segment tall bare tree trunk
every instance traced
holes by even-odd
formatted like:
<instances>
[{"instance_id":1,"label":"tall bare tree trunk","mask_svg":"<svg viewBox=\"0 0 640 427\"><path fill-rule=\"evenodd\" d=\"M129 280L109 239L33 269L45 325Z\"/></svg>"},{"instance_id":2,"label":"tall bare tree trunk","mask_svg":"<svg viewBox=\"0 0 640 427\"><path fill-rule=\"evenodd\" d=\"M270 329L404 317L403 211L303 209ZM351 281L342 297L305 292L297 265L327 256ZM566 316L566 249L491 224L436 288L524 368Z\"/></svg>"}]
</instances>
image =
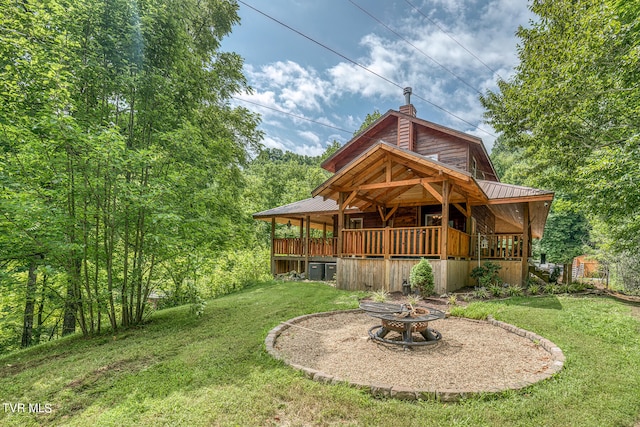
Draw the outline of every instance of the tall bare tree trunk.
<instances>
[{"instance_id":1,"label":"tall bare tree trunk","mask_svg":"<svg viewBox=\"0 0 640 427\"><path fill-rule=\"evenodd\" d=\"M75 332L76 324L76 317L77 305L75 299L75 295L74 286L71 279L67 285L67 293L65 301L63 319L62 336L71 334Z\"/></svg>"},{"instance_id":2,"label":"tall bare tree trunk","mask_svg":"<svg viewBox=\"0 0 640 427\"><path fill-rule=\"evenodd\" d=\"M41 256L39 255L34 255L30 261L26 289L26 299L23 320L23 330L21 342L21 347L25 348L32 345L34 311L37 276L36 272L38 261Z\"/></svg>"}]
</instances>

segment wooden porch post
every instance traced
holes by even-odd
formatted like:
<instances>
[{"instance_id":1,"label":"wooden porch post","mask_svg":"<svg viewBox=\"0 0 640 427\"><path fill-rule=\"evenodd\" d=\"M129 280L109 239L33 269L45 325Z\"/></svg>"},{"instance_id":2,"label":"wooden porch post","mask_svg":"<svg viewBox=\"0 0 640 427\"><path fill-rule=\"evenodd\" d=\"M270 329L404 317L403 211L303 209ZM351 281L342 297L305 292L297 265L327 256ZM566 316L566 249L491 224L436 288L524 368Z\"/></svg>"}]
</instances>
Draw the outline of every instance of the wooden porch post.
<instances>
[{"instance_id":1,"label":"wooden porch post","mask_svg":"<svg viewBox=\"0 0 640 427\"><path fill-rule=\"evenodd\" d=\"M448 234L449 212L449 182L444 180L442 187L442 213L441 236L441 241L440 256L441 260L446 260L448 257Z\"/></svg>"},{"instance_id":2,"label":"wooden porch post","mask_svg":"<svg viewBox=\"0 0 640 427\"><path fill-rule=\"evenodd\" d=\"M471 258L474 250L473 239L472 227L473 223L472 216L472 211L470 203L468 197L466 203L466 232L470 237L470 242L469 252L467 255L467 257Z\"/></svg>"},{"instance_id":3,"label":"wooden porch post","mask_svg":"<svg viewBox=\"0 0 640 427\"><path fill-rule=\"evenodd\" d=\"M442 185L442 213L441 244L440 265L441 283L443 288L442 290L446 293L448 289L448 232L449 224L449 203L450 185L449 181L445 180Z\"/></svg>"},{"instance_id":4,"label":"wooden porch post","mask_svg":"<svg viewBox=\"0 0 640 427\"><path fill-rule=\"evenodd\" d=\"M271 273L274 277L276 273L275 251L275 228L276 222L275 217L272 217L271 222L271 255L270 253L271 261Z\"/></svg>"},{"instance_id":5,"label":"wooden porch post","mask_svg":"<svg viewBox=\"0 0 640 427\"><path fill-rule=\"evenodd\" d=\"M299 228L299 232L300 248L303 252L304 253L304 245L303 234L304 220L302 217L300 220ZM301 267L302 262L300 256L298 256L297 266L297 270L298 274L300 274L302 269L302 265Z\"/></svg>"},{"instance_id":6,"label":"wooden porch post","mask_svg":"<svg viewBox=\"0 0 640 427\"><path fill-rule=\"evenodd\" d=\"M522 253L521 272L522 276L521 284L523 287L526 286L529 274L528 269L529 243L530 237L530 229L529 206L529 202L524 202L522 208L523 206L523 230L522 249Z\"/></svg>"},{"instance_id":7,"label":"wooden porch post","mask_svg":"<svg viewBox=\"0 0 640 427\"><path fill-rule=\"evenodd\" d=\"M326 247L327 241L327 224L325 223L323 223L323 231L322 250L322 255L326 255L327 253Z\"/></svg>"},{"instance_id":8,"label":"wooden porch post","mask_svg":"<svg viewBox=\"0 0 640 427\"><path fill-rule=\"evenodd\" d=\"M390 258L391 246L391 230L389 226L385 226L383 233L384 259L384 290L388 291L392 290L390 288L391 285L390 280L391 276L390 272L391 268Z\"/></svg>"},{"instance_id":9,"label":"wooden porch post","mask_svg":"<svg viewBox=\"0 0 640 427\"><path fill-rule=\"evenodd\" d=\"M344 193L340 192L338 198L338 205L339 209L338 216L337 244L337 256L340 257L342 256L343 242L343 235L342 231L344 227L344 207L345 209L344 202L345 198Z\"/></svg>"},{"instance_id":10,"label":"wooden porch post","mask_svg":"<svg viewBox=\"0 0 640 427\"><path fill-rule=\"evenodd\" d=\"M305 258L305 266L307 280L309 278L310 268L309 269L310 235L310 217L311 216L307 215L305 220L306 224L306 237L304 246Z\"/></svg>"}]
</instances>

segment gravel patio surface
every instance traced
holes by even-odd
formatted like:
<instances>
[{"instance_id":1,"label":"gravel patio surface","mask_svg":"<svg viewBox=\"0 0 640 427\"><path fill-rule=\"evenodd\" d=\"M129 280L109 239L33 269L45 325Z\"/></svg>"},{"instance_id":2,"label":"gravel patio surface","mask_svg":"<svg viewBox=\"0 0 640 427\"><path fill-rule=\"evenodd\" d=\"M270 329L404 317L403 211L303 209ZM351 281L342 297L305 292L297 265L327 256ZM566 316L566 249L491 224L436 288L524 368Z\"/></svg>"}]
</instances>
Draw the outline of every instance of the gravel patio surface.
<instances>
[{"instance_id":1,"label":"gravel patio surface","mask_svg":"<svg viewBox=\"0 0 640 427\"><path fill-rule=\"evenodd\" d=\"M406 350L401 346L379 343L369 338L368 330L379 323L379 319L373 318L363 312L351 311L311 317L291 324L279 334L273 347L287 363L314 369L350 382L370 384L385 384L422 390L449 390L463 392L480 392L514 388L514 384L533 383L548 377L553 363L550 353L535 342L487 322L452 317L431 322L429 326L442 334L442 339L434 345L418 346ZM391 332L386 338L392 338L395 333Z\"/></svg>"}]
</instances>

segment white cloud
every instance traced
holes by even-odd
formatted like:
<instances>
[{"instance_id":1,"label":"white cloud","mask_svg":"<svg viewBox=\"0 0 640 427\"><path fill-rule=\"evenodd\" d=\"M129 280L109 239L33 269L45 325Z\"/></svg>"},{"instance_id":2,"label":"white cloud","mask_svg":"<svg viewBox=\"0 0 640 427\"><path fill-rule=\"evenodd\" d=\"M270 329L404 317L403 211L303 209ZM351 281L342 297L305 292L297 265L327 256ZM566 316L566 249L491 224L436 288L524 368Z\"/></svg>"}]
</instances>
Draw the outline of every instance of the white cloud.
<instances>
[{"instance_id":1,"label":"white cloud","mask_svg":"<svg viewBox=\"0 0 640 427\"><path fill-rule=\"evenodd\" d=\"M319 156L327 149L320 144L311 145L305 144L301 146L296 146L296 150L293 151L296 153L309 156Z\"/></svg>"},{"instance_id":2,"label":"white cloud","mask_svg":"<svg viewBox=\"0 0 640 427\"><path fill-rule=\"evenodd\" d=\"M284 151L289 149L288 148L282 141L277 138L274 138L270 136L266 135L262 141L263 145L268 148L274 148L279 149Z\"/></svg>"},{"instance_id":3,"label":"white cloud","mask_svg":"<svg viewBox=\"0 0 640 427\"><path fill-rule=\"evenodd\" d=\"M257 71L253 67L247 68L247 73L252 84L258 93L276 93L273 100L283 109L289 112L296 112L301 110L314 111L321 111L324 105L330 102L332 91L330 82L321 78L312 67L304 67L293 61L279 61L274 63L264 65Z\"/></svg>"},{"instance_id":4,"label":"white cloud","mask_svg":"<svg viewBox=\"0 0 640 427\"><path fill-rule=\"evenodd\" d=\"M320 142L320 138L316 133L309 131L298 131L297 133L304 139L309 141L315 144L319 144Z\"/></svg>"},{"instance_id":5,"label":"white cloud","mask_svg":"<svg viewBox=\"0 0 640 427\"><path fill-rule=\"evenodd\" d=\"M378 17L417 47L420 51L378 26L357 40L357 50L353 40L344 39L345 46L330 46L341 52L359 50L359 55L352 58L373 72L344 60L329 65L335 56L316 68L305 64L306 57L285 57L281 60L259 66L245 66L245 73L256 93L241 98L282 111L343 129L356 130L362 122L362 111L347 111L345 105L368 105L367 112L376 108L383 113L389 108L396 109L403 101L401 86L412 86L414 95L412 99L418 110L418 116L481 137L490 148L494 138L478 128L495 133L483 120L484 110L478 99L480 93L496 89L497 78L510 78L518 61L514 34L518 23L526 24L532 16L524 0L428 0L419 5L417 0L413 2L431 19L425 18L400 1L395 9L403 13ZM327 143L335 139L346 141L351 135L326 136L331 130L304 120L263 108L247 106L262 115L264 127L270 137L263 142L268 146L310 155L322 154ZM472 52L492 70L472 56L465 48ZM437 61L450 71L445 70L433 61ZM366 7L376 15L374 7ZM446 35L438 26L445 29Z\"/></svg>"}]
</instances>

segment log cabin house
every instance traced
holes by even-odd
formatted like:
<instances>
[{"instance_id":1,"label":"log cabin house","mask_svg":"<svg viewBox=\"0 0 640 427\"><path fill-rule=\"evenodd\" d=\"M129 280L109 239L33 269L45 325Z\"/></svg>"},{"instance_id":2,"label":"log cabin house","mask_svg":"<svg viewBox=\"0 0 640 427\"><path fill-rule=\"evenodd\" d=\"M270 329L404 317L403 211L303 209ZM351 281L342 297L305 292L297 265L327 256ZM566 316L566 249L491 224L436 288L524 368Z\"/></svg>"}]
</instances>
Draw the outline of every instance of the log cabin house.
<instances>
[{"instance_id":1,"label":"log cabin house","mask_svg":"<svg viewBox=\"0 0 640 427\"><path fill-rule=\"evenodd\" d=\"M304 270L312 279L335 273L336 286L343 289L401 291L403 282L409 279L410 269L422 258L428 258L433 268L437 293L444 293L474 284L469 272L481 262L491 261L501 265L500 275L507 284L523 284L528 278L532 239L542 235L554 192L501 183L481 139L419 118L410 100L411 88L405 88L406 103L397 111L391 109L322 163L322 167L334 175L313 191L311 198L254 214L254 218L272 222L271 270L273 274ZM276 223L298 226L299 235L291 238L275 238Z\"/></svg>"}]
</instances>

